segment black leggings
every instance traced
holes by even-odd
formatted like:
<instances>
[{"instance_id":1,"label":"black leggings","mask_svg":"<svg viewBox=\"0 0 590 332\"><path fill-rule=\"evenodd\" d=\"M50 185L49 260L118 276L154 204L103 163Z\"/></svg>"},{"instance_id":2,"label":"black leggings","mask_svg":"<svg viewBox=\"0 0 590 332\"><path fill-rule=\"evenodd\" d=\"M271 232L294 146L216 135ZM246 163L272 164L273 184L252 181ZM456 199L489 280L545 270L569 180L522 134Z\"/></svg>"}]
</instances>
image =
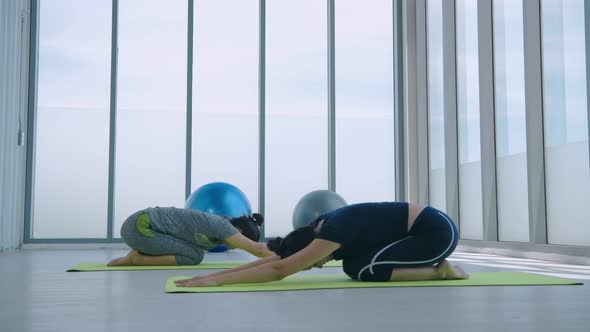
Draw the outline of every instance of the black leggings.
<instances>
[{"instance_id":1,"label":"black leggings","mask_svg":"<svg viewBox=\"0 0 590 332\"><path fill-rule=\"evenodd\" d=\"M431 207L426 207L418 216L408 233L407 237L386 245L372 252L360 254L356 257L343 259L343 269L346 274L353 279L363 281L389 281L394 268L432 266L442 261L450 255L456 247L458 240L458 232L455 224L447 215Z\"/></svg>"}]
</instances>

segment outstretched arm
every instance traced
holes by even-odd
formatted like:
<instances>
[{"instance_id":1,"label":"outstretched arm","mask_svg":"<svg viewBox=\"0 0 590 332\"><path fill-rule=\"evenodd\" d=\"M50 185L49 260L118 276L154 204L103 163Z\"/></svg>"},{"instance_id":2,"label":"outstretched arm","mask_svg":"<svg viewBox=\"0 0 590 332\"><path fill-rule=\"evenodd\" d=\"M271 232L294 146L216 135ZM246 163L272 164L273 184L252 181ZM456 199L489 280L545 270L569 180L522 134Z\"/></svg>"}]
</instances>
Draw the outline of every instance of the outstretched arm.
<instances>
[{"instance_id":1,"label":"outstretched arm","mask_svg":"<svg viewBox=\"0 0 590 332\"><path fill-rule=\"evenodd\" d=\"M238 248L246 251L258 257L263 258L272 256L275 254L271 251L270 251L264 243L255 242L246 237L240 233L237 233L229 237L224 240L224 244L232 248Z\"/></svg>"},{"instance_id":2,"label":"outstretched arm","mask_svg":"<svg viewBox=\"0 0 590 332\"><path fill-rule=\"evenodd\" d=\"M322 261L340 247L340 244L322 239L316 239L308 246L299 252L287 258L268 262L245 269L232 271L232 272L176 281L177 286L183 287L206 286L214 286L230 284L247 283L260 283L279 280L297 272L311 267L316 263Z\"/></svg>"},{"instance_id":3,"label":"outstretched arm","mask_svg":"<svg viewBox=\"0 0 590 332\"><path fill-rule=\"evenodd\" d=\"M236 272L249 269L257 266L280 260L280 256L275 255L264 258L233 268L229 269L227 269L204 276L198 276L192 279L211 277Z\"/></svg>"}]
</instances>

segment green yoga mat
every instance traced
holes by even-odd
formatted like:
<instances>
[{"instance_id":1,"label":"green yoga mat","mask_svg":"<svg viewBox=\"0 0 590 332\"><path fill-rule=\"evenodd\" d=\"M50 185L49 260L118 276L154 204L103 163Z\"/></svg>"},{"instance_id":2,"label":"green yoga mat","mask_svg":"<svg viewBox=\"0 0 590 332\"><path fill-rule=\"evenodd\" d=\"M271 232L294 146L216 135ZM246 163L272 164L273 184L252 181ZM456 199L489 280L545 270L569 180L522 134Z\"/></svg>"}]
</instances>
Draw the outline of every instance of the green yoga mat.
<instances>
[{"instance_id":1,"label":"green yoga mat","mask_svg":"<svg viewBox=\"0 0 590 332\"><path fill-rule=\"evenodd\" d=\"M579 281L536 274L517 272L481 272L479 273L472 273L470 279L464 280L413 281L401 282L361 282L352 280L343 274L331 275L316 275L292 276L279 281L260 284L246 284L228 285L213 287L177 287L173 281L187 278L189 277L172 277L167 280L165 291L169 293L204 293L227 292L249 292L306 290L321 289L366 288L401 287L439 287L444 286L448 287L461 286L522 286L545 285L583 285Z\"/></svg>"},{"instance_id":2,"label":"green yoga mat","mask_svg":"<svg viewBox=\"0 0 590 332\"><path fill-rule=\"evenodd\" d=\"M248 263L248 261L212 261L210 262L204 262L198 265L182 266L109 266L99 263L81 263L67 270L67 272L84 272L107 271L126 271L149 270L185 270L208 269L227 269L239 266ZM323 266L328 267L342 267L342 261L330 261Z\"/></svg>"}]
</instances>

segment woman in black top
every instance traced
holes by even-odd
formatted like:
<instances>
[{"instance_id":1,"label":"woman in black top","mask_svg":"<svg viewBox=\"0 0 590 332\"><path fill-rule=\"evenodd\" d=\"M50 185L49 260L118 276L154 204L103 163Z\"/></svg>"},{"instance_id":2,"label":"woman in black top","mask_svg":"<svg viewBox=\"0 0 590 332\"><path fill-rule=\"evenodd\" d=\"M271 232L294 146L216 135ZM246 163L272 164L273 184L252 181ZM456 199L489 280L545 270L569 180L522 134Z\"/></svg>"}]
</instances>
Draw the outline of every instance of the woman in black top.
<instances>
[{"instance_id":1,"label":"woman in black top","mask_svg":"<svg viewBox=\"0 0 590 332\"><path fill-rule=\"evenodd\" d=\"M232 269L208 275L177 281L177 286L211 286L240 283L257 283L278 280L302 270L321 266L330 260L343 260L343 271L353 279L364 281L399 281L422 280L465 279L469 277L460 267L451 265L445 260L454 250L458 241L458 233L454 222L445 214L433 208L402 202L383 202L381 203L365 203L349 205L320 216L309 226L300 228L292 232L283 239L279 237L268 242L267 246L275 255Z\"/></svg>"}]
</instances>

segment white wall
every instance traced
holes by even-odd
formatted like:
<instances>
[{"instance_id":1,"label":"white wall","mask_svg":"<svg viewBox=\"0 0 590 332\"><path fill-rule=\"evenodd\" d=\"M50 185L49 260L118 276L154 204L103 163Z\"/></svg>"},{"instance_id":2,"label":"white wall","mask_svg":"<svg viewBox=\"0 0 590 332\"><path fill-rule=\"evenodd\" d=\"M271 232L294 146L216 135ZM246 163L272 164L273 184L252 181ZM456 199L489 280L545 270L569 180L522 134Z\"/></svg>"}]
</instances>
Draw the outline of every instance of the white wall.
<instances>
[{"instance_id":1,"label":"white wall","mask_svg":"<svg viewBox=\"0 0 590 332\"><path fill-rule=\"evenodd\" d=\"M25 144L18 146L19 121L22 123L22 131L26 133L26 113L28 62L29 19L30 1L26 0L11 0L7 1L0 1L0 252L18 248L21 244L24 215ZM25 18L21 26L21 17Z\"/></svg>"}]
</instances>

